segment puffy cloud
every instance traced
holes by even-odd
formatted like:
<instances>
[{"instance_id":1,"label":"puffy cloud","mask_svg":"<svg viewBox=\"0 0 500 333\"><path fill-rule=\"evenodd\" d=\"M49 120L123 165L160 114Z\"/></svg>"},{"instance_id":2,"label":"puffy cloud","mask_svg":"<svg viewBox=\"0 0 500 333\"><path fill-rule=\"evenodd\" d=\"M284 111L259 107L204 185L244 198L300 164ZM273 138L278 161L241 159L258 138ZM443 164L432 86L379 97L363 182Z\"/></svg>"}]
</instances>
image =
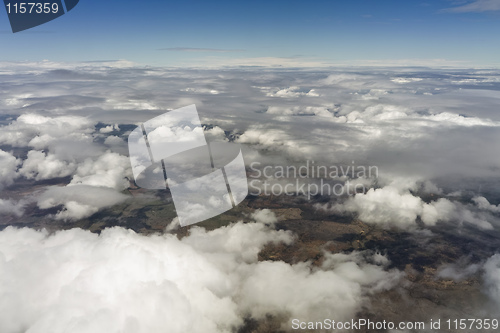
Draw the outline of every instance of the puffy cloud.
<instances>
[{"instance_id":1,"label":"puffy cloud","mask_svg":"<svg viewBox=\"0 0 500 333\"><path fill-rule=\"evenodd\" d=\"M479 209L486 210L495 213L499 213L500 211L500 205L495 206L495 205L490 204L490 203L486 198L481 196L477 196L472 199L475 203Z\"/></svg>"},{"instance_id":2,"label":"puffy cloud","mask_svg":"<svg viewBox=\"0 0 500 333\"><path fill-rule=\"evenodd\" d=\"M145 333L164 332L231 332L240 327L247 315L259 320L269 314L286 321L290 318L316 319L334 317L346 320L364 306L370 294L394 287L402 275L397 271L388 271L368 254L328 254L322 267L312 267L308 262L292 265L281 262L258 262L258 252L268 243L291 243L292 235L288 232L272 230L260 223L238 223L209 232L195 226L187 237L181 239L169 234L145 237L120 228L106 229L99 235L77 229L57 232L51 235L43 231L8 228L0 232L0 331L7 333L28 330L33 333L50 331L55 333L71 331L77 333L90 332L94 333L116 331Z\"/></svg>"},{"instance_id":3,"label":"puffy cloud","mask_svg":"<svg viewBox=\"0 0 500 333\"><path fill-rule=\"evenodd\" d=\"M109 125L100 129L99 132L105 134L110 133L115 131L119 131L120 129L118 124L113 124L115 125Z\"/></svg>"},{"instance_id":4,"label":"puffy cloud","mask_svg":"<svg viewBox=\"0 0 500 333\"><path fill-rule=\"evenodd\" d=\"M110 99L106 101L106 102L114 108L119 110L124 109L145 110L155 110L160 109L155 105L151 103L143 101L138 101L132 100L122 101Z\"/></svg>"},{"instance_id":5,"label":"puffy cloud","mask_svg":"<svg viewBox=\"0 0 500 333\"><path fill-rule=\"evenodd\" d=\"M393 82L402 84L414 82L418 82L423 80L422 78L418 78L404 77L400 77L398 78L394 78L390 80Z\"/></svg>"},{"instance_id":6,"label":"puffy cloud","mask_svg":"<svg viewBox=\"0 0 500 333\"><path fill-rule=\"evenodd\" d=\"M20 161L15 158L11 153L4 151L0 149L0 190L5 186L9 186L13 184L14 180L18 177L17 169Z\"/></svg>"},{"instance_id":7,"label":"puffy cloud","mask_svg":"<svg viewBox=\"0 0 500 333\"><path fill-rule=\"evenodd\" d=\"M88 217L94 214L100 210L117 204L126 200L129 197L110 188L106 187L100 187L84 185L71 185L69 186L60 187L56 186L50 187L36 198L39 209L47 209L62 206L62 209L56 213L55 218L62 220L76 220Z\"/></svg>"},{"instance_id":8,"label":"puffy cloud","mask_svg":"<svg viewBox=\"0 0 500 333\"><path fill-rule=\"evenodd\" d=\"M489 258L486 262L483 267L484 271L484 279L488 294L493 301L500 304L500 254L496 254Z\"/></svg>"},{"instance_id":9,"label":"puffy cloud","mask_svg":"<svg viewBox=\"0 0 500 333\"><path fill-rule=\"evenodd\" d=\"M121 145L124 144L124 140L117 136L114 136L113 135L106 137L106 139L104 140L104 144L111 146Z\"/></svg>"},{"instance_id":10,"label":"puffy cloud","mask_svg":"<svg viewBox=\"0 0 500 333\"><path fill-rule=\"evenodd\" d=\"M363 302L368 303L367 294L390 289L398 282L402 274L395 270L388 272L384 270L383 266L368 264L362 256L355 252L349 255L343 254L327 254L321 269L311 269L307 263L291 265L280 262L264 262L259 264L243 285L243 291L244 297L241 301L254 317L262 318L269 313L288 313L291 318L302 318L313 321L331 317L333 313L338 320L348 320Z\"/></svg>"},{"instance_id":11,"label":"puffy cloud","mask_svg":"<svg viewBox=\"0 0 500 333\"><path fill-rule=\"evenodd\" d=\"M217 95L221 93L220 91L214 89L200 88L185 88L187 89L182 89L182 91L187 92L201 94L210 94Z\"/></svg>"},{"instance_id":12,"label":"puffy cloud","mask_svg":"<svg viewBox=\"0 0 500 333\"><path fill-rule=\"evenodd\" d=\"M131 176L130 166L130 162L128 157L108 151L94 160L89 158L79 164L73 177L70 184L74 185L78 184L112 188L120 191L126 189L129 185L129 181L125 178Z\"/></svg>"},{"instance_id":13,"label":"puffy cloud","mask_svg":"<svg viewBox=\"0 0 500 333\"><path fill-rule=\"evenodd\" d=\"M277 90L278 91L267 93L267 96L274 97L290 98L302 96L306 95L306 92L304 92L300 91L300 87L294 86L291 87Z\"/></svg>"},{"instance_id":14,"label":"puffy cloud","mask_svg":"<svg viewBox=\"0 0 500 333\"><path fill-rule=\"evenodd\" d=\"M22 167L19 171L19 174L29 179L42 180L69 176L75 171L76 167L75 163L71 162L61 161L54 155L49 153L47 154L41 151L32 150L28 152L27 157L24 161Z\"/></svg>"},{"instance_id":15,"label":"puffy cloud","mask_svg":"<svg viewBox=\"0 0 500 333\"><path fill-rule=\"evenodd\" d=\"M439 125L456 126L470 127L473 126L486 126L499 127L500 123L493 121L489 119L483 119L476 117L464 117L463 115L459 115L447 112L443 112L441 113L428 116L424 116L423 119L428 119L435 123L439 123Z\"/></svg>"},{"instance_id":16,"label":"puffy cloud","mask_svg":"<svg viewBox=\"0 0 500 333\"><path fill-rule=\"evenodd\" d=\"M426 226L433 226L438 222L453 222L458 226L464 222L475 226L480 229L490 230L499 223L498 219L491 215L480 212L471 205L466 205L443 198L426 203L418 196L410 192L410 184L414 190L418 188L415 183L411 182L405 185L395 182L382 188L371 188L365 193L357 193L340 203L328 204L316 204L315 207L320 210L330 211L343 214L350 213L356 213L359 219L367 223L376 224L386 228L395 227L401 229L414 230L418 227L416 223L419 218ZM429 188L429 185L422 185L424 190Z\"/></svg>"},{"instance_id":17,"label":"puffy cloud","mask_svg":"<svg viewBox=\"0 0 500 333\"><path fill-rule=\"evenodd\" d=\"M348 199L342 204L337 204L332 207L333 211L344 212L357 212L360 219L364 222L378 224L387 227L397 226L404 229L412 227L416 227L415 222L418 216L423 214L423 203L420 198L414 196L408 192L400 193L395 187L385 187L378 189L371 189L364 193L357 194L353 197ZM431 220L427 222L436 222Z\"/></svg>"},{"instance_id":18,"label":"puffy cloud","mask_svg":"<svg viewBox=\"0 0 500 333\"><path fill-rule=\"evenodd\" d=\"M282 129L277 129L269 130L260 125L252 127L239 136L236 141L239 143L249 144L258 149L269 150L278 153L283 153L298 157L299 158L310 155L310 152L316 149L308 142L304 140L301 140L295 137L289 132Z\"/></svg>"},{"instance_id":19,"label":"puffy cloud","mask_svg":"<svg viewBox=\"0 0 500 333\"><path fill-rule=\"evenodd\" d=\"M37 151L30 151L19 173L29 179L42 180L68 176L72 176L70 183L63 187L49 187L43 192L37 193L33 196L39 208L46 209L62 206L61 210L53 216L57 220L76 220L88 217L103 209L117 204L129 198L120 192L129 186L129 182L126 177L130 175L130 163L128 157L107 151L96 159L87 158L79 163L75 161L67 161L59 160L54 154Z\"/></svg>"},{"instance_id":20,"label":"puffy cloud","mask_svg":"<svg viewBox=\"0 0 500 333\"><path fill-rule=\"evenodd\" d=\"M315 89L311 89L306 95L312 97L319 97L320 95Z\"/></svg>"},{"instance_id":21,"label":"puffy cloud","mask_svg":"<svg viewBox=\"0 0 500 333\"><path fill-rule=\"evenodd\" d=\"M333 118L332 112L331 114L326 107L310 107L310 106L302 108L303 107L286 107L270 106L267 111L268 114L275 115L282 115L289 116L287 115L302 116L317 116L324 117Z\"/></svg>"},{"instance_id":22,"label":"puffy cloud","mask_svg":"<svg viewBox=\"0 0 500 333\"><path fill-rule=\"evenodd\" d=\"M346 88L361 88L367 85L367 80L361 76L356 74L346 73L334 73L336 74L331 74L326 78L322 79L320 82L321 85L337 85Z\"/></svg>"},{"instance_id":23,"label":"puffy cloud","mask_svg":"<svg viewBox=\"0 0 500 333\"><path fill-rule=\"evenodd\" d=\"M69 141L84 141L88 143L92 143L92 138L89 134L94 131L94 127L91 121L86 118L77 116L68 116L48 117L31 113L21 115L7 126L3 126L0 132L0 143L18 147L30 146L39 149L46 148L60 140Z\"/></svg>"},{"instance_id":24,"label":"puffy cloud","mask_svg":"<svg viewBox=\"0 0 500 333\"><path fill-rule=\"evenodd\" d=\"M278 221L276 215L271 210L267 209L261 209L263 210L258 210L253 213L251 215L254 220L261 223L268 224L272 224Z\"/></svg>"},{"instance_id":25,"label":"puffy cloud","mask_svg":"<svg viewBox=\"0 0 500 333\"><path fill-rule=\"evenodd\" d=\"M204 134L208 142L217 141L228 141L226 134L223 129L218 126L214 126L209 128L207 127L204 128Z\"/></svg>"},{"instance_id":26,"label":"puffy cloud","mask_svg":"<svg viewBox=\"0 0 500 333\"><path fill-rule=\"evenodd\" d=\"M24 213L24 204L26 204L22 201L18 202L11 201L13 200L8 200L0 199L0 215L13 215L19 217L21 217Z\"/></svg>"}]
</instances>

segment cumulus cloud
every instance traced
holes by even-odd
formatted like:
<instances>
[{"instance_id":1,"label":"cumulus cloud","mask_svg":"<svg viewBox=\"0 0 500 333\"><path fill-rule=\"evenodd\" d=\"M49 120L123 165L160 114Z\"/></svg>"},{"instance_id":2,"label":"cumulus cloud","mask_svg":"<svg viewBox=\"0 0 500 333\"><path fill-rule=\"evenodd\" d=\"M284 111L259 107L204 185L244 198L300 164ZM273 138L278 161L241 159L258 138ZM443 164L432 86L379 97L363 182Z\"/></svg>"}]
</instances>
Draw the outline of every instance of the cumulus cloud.
<instances>
[{"instance_id":1,"label":"cumulus cloud","mask_svg":"<svg viewBox=\"0 0 500 333\"><path fill-rule=\"evenodd\" d=\"M11 153L4 151L0 149L0 189L6 186L12 185L14 181L18 176L17 170L19 165L20 161L15 158Z\"/></svg>"},{"instance_id":2,"label":"cumulus cloud","mask_svg":"<svg viewBox=\"0 0 500 333\"><path fill-rule=\"evenodd\" d=\"M0 134L0 143L18 147L30 146L36 149L43 149L60 140L69 141L83 141L88 143L92 143L92 138L89 134L94 131L94 127L91 121L84 117L76 116L68 116L48 117L32 113L28 113L19 116L16 120L7 125L2 127Z\"/></svg>"},{"instance_id":3,"label":"cumulus cloud","mask_svg":"<svg viewBox=\"0 0 500 333\"><path fill-rule=\"evenodd\" d=\"M0 151L0 159L4 160L0 172L0 185L11 185L16 177L20 176L37 181L63 177L71 177L70 186L55 188L49 188L45 191L39 191L32 194L40 209L46 209L60 206L63 208L53 217L64 220L73 220L88 217L102 209L123 201L128 197L119 192L129 187L130 165L128 157L105 150L103 146L94 142L95 128L93 122L83 117L75 116L63 116L51 117L34 114L23 114L0 130L0 143L17 147L34 147L38 150L29 150L20 168L17 172L19 161L12 154ZM117 140L123 142L120 138L109 136L105 144L118 144ZM112 125L110 129L114 131L119 130L118 125ZM19 210L9 209L19 216ZM80 195L78 191L85 191Z\"/></svg>"},{"instance_id":4,"label":"cumulus cloud","mask_svg":"<svg viewBox=\"0 0 500 333\"><path fill-rule=\"evenodd\" d=\"M359 219L367 223L378 225L385 228L397 228L407 230L416 230L418 220L422 221L426 226L434 226L438 222L453 222L457 226L466 223L485 230L492 230L494 225L498 225L499 219L490 214L481 212L472 205L467 205L442 197L428 203L410 191L423 187L423 190L440 191L433 186L422 184L418 187L416 183L403 184L394 182L382 188L371 188L365 193L357 193L340 203L326 204L316 204L315 207L320 210L343 214L350 213L355 213ZM478 208L485 209L484 201L480 201L483 205ZM491 207L487 205L486 209L491 211Z\"/></svg>"},{"instance_id":5,"label":"cumulus cloud","mask_svg":"<svg viewBox=\"0 0 500 333\"><path fill-rule=\"evenodd\" d=\"M94 214L104 208L110 207L126 200L129 197L110 188L106 187L100 187L85 185L70 185L61 187L57 186L49 187L41 194L36 198L39 209L47 209L61 206L63 208L55 214L55 218L61 220L76 220L88 217Z\"/></svg>"},{"instance_id":6,"label":"cumulus cloud","mask_svg":"<svg viewBox=\"0 0 500 333\"><path fill-rule=\"evenodd\" d=\"M328 110L328 108L324 107L310 107L310 106L302 108L303 107L284 107L270 106L267 111L268 114L277 115L284 115L307 116L315 116L328 117L333 118L333 116Z\"/></svg>"},{"instance_id":7,"label":"cumulus cloud","mask_svg":"<svg viewBox=\"0 0 500 333\"><path fill-rule=\"evenodd\" d=\"M21 201L19 202L15 202L11 200L0 199L0 215L13 215L19 217L21 217L24 213L24 206L25 202Z\"/></svg>"},{"instance_id":8,"label":"cumulus cloud","mask_svg":"<svg viewBox=\"0 0 500 333\"><path fill-rule=\"evenodd\" d=\"M128 157L108 151L95 160L91 159L87 159L78 165L74 176L72 179L70 184L74 185L78 184L112 188L120 191L125 189L130 185L126 177L130 175L130 163Z\"/></svg>"},{"instance_id":9,"label":"cumulus cloud","mask_svg":"<svg viewBox=\"0 0 500 333\"><path fill-rule=\"evenodd\" d=\"M399 78L394 78L390 80L393 82L402 84L414 82L418 82L423 80L422 78L418 78L398 77Z\"/></svg>"},{"instance_id":10,"label":"cumulus cloud","mask_svg":"<svg viewBox=\"0 0 500 333\"><path fill-rule=\"evenodd\" d=\"M490 204L490 203L486 198L481 196L477 196L472 199L474 203L478 206L479 209L486 210L495 213L499 213L500 211L500 205L495 206L495 205Z\"/></svg>"},{"instance_id":11,"label":"cumulus cloud","mask_svg":"<svg viewBox=\"0 0 500 333\"><path fill-rule=\"evenodd\" d=\"M398 227L403 229L416 228L415 224L417 217L421 216L424 223L431 225L435 224L441 212L447 211L454 206L447 200L443 199L430 205L424 203L420 198L413 195L408 191L401 192L396 187L387 186L387 187L376 189L370 189L365 193L360 193L348 199L342 204L336 204L329 209L341 213L345 213L349 212L358 214L359 219L367 223L377 224L386 227ZM445 206L437 210L437 206ZM316 206L321 208L322 206Z\"/></svg>"},{"instance_id":12,"label":"cumulus cloud","mask_svg":"<svg viewBox=\"0 0 500 333\"><path fill-rule=\"evenodd\" d=\"M109 125L100 129L99 132L104 134L109 133L116 131L119 131L120 129L118 124L113 124L115 125Z\"/></svg>"},{"instance_id":13,"label":"cumulus cloud","mask_svg":"<svg viewBox=\"0 0 500 333\"><path fill-rule=\"evenodd\" d=\"M489 258L486 262L483 267L484 271L484 279L488 294L494 302L500 303L500 254L496 254Z\"/></svg>"},{"instance_id":14,"label":"cumulus cloud","mask_svg":"<svg viewBox=\"0 0 500 333\"><path fill-rule=\"evenodd\" d=\"M43 180L71 176L71 180L67 186L55 187L47 187L45 191L34 193L33 197L40 209L47 209L57 207L63 207L53 217L59 220L76 220L88 217L105 208L110 207L126 200L128 197L120 192L129 187L130 165L128 157L108 151L94 159L89 157L82 161L72 159L68 161L60 160L54 154L31 150L28 155L18 173L28 179Z\"/></svg>"},{"instance_id":15,"label":"cumulus cloud","mask_svg":"<svg viewBox=\"0 0 500 333\"><path fill-rule=\"evenodd\" d=\"M263 318L267 313L288 312L292 318L304 318L308 320L320 320L331 317L333 313L338 318L350 318L362 302L369 302L365 295L376 292L391 289L398 281L402 277L401 273L394 270L389 272L383 270L381 266L369 264L357 252L348 255L342 254L327 254L325 261L320 269L310 269L307 263L290 265L280 262L275 263L267 262L260 263L242 287L246 297L242 301L251 312L254 317Z\"/></svg>"},{"instance_id":16,"label":"cumulus cloud","mask_svg":"<svg viewBox=\"0 0 500 333\"><path fill-rule=\"evenodd\" d=\"M275 214L271 210L267 209L263 209L261 210L257 210L251 215L254 220L260 223L269 224L273 224L273 223L277 222L277 218Z\"/></svg>"},{"instance_id":17,"label":"cumulus cloud","mask_svg":"<svg viewBox=\"0 0 500 333\"><path fill-rule=\"evenodd\" d=\"M124 140L117 136L112 135L105 138L104 144L111 146L115 146L124 144Z\"/></svg>"},{"instance_id":18,"label":"cumulus cloud","mask_svg":"<svg viewBox=\"0 0 500 333\"><path fill-rule=\"evenodd\" d=\"M293 97L305 96L318 97L319 95L312 89L308 91L308 90L303 91L300 87L296 86L292 86L292 87L285 88L274 91L268 92L266 95L270 97L295 98Z\"/></svg>"},{"instance_id":19,"label":"cumulus cloud","mask_svg":"<svg viewBox=\"0 0 500 333\"><path fill-rule=\"evenodd\" d=\"M210 128L206 127L204 129L204 134L208 142L219 141L228 141L226 134L223 129L218 126L214 126Z\"/></svg>"},{"instance_id":20,"label":"cumulus cloud","mask_svg":"<svg viewBox=\"0 0 500 333\"><path fill-rule=\"evenodd\" d=\"M192 228L190 235L179 240L175 235L142 236L120 228L106 229L99 235L77 229L57 232L51 235L33 230L8 228L0 232L0 266L3 272L0 278L0 328L2 332L11 333L26 330L33 332L93 332L128 331L149 333L156 332L231 332L243 324L243 319L249 316L259 320L269 314L276 315L286 321L290 318L319 319L334 316L346 320L364 305L368 295L394 287L402 275L397 271L387 271L383 266L370 259L370 254L328 254L322 267L312 267L308 262L292 265L281 262L258 262L258 254L265 244L272 242L289 244L293 239L289 232L272 230L260 223L239 223L208 232L200 228Z\"/></svg>"},{"instance_id":21,"label":"cumulus cloud","mask_svg":"<svg viewBox=\"0 0 500 333\"><path fill-rule=\"evenodd\" d=\"M19 171L19 174L29 179L42 180L69 176L75 171L76 167L75 163L63 161L59 160L55 155L49 153L47 154L41 151L32 150L28 152L27 157L24 161L22 167Z\"/></svg>"}]
</instances>

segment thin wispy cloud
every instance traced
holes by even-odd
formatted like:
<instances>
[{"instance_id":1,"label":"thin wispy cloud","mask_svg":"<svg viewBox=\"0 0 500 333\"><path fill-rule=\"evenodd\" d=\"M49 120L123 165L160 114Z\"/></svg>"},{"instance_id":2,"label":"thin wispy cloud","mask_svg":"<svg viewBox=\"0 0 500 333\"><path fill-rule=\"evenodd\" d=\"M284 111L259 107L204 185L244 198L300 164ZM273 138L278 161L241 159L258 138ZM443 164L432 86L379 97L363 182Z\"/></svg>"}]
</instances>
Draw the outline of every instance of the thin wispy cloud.
<instances>
[{"instance_id":1,"label":"thin wispy cloud","mask_svg":"<svg viewBox=\"0 0 500 333\"><path fill-rule=\"evenodd\" d=\"M201 48L181 47L173 47L169 48L161 48L157 50L164 51L185 52L206 52L225 53L239 52L243 52L246 50L240 49L226 49L206 48Z\"/></svg>"},{"instance_id":2,"label":"thin wispy cloud","mask_svg":"<svg viewBox=\"0 0 500 333\"><path fill-rule=\"evenodd\" d=\"M462 13L471 12L481 12L496 11L500 11L500 1L496 0L477 0L458 7L456 7L445 9L446 12Z\"/></svg>"}]
</instances>

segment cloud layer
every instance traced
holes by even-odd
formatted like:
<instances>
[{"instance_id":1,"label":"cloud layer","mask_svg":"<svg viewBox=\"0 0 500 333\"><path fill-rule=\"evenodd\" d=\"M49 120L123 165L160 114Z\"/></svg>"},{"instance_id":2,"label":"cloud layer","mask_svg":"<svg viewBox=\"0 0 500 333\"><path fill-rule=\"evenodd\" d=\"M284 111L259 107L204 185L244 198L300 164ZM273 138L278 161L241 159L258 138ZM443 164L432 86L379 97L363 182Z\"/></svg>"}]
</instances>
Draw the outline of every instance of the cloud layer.
<instances>
[{"instance_id":1,"label":"cloud layer","mask_svg":"<svg viewBox=\"0 0 500 333\"><path fill-rule=\"evenodd\" d=\"M0 214L3 222L24 223L34 216L50 226L86 218L100 211L137 198L128 194L131 176L125 138L137 124L170 110L196 103L208 139L242 142L247 166L257 160L262 166L304 164L307 159L323 165L370 165L379 168L377 180L347 176L336 179L342 186L347 180L366 185L366 191L352 196L313 197L309 203L320 201L315 212L301 196L287 197L284 205L305 207L304 213L326 221L344 214L349 222L358 219L384 235L411 235L409 240L424 243L436 234L457 236L470 231L474 237L496 236L500 225L499 186L500 117L498 113L500 74L498 70L403 68L254 69L242 68L216 70L140 67L125 62L68 64L44 63L0 64L0 76L6 83L0 91ZM289 247L299 237L288 232L274 230L275 216L265 209L244 215L258 223L237 223L208 232L195 227L182 239L167 234L147 237L119 228L108 229L97 235L81 230L61 231L51 234L42 231L8 228L0 232L0 309L0 331L5 332L105 332L114 331L149 332L228 332L244 324L246 318L265 320L267 313L284 325L292 315L305 320L351 318L369 304L370 296L397 285L402 273L388 269L388 258L368 252L324 253L320 262L287 263L279 261L258 261L258 253L273 241ZM481 254L484 265L469 268L458 265L441 271L442 277L464 279L486 271L484 287L496 296L498 260L488 248ZM174 221L166 230L179 232ZM288 64L300 63L301 59L287 59ZM278 179L283 185L290 179Z\"/></svg>"},{"instance_id":2,"label":"cloud layer","mask_svg":"<svg viewBox=\"0 0 500 333\"><path fill-rule=\"evenodd\" d=\"M0 232L0 312L0 328L2 332L13 333L25 330L32 332L111 332L229 332L242 325L245 318L263 319L267 314L280 315L286 326L288 318L321 319L330 316L347 319L364 305L367 295L392 288L400 279L401 273L394 271L388 272L368 254L328 254L322 267L312 267L308 262L292 265L281 262L257 262L257 254L268 242L289 244L294 240L289 232L270 230L262 223L236 224L209 232L197 228L191 229L191 234L181 240L171 235L145 237L120 228L109 229L98 235L78 229L57 232L53 235L28 229L15 229L10 227Z\"/></svg>"}]
</instances>

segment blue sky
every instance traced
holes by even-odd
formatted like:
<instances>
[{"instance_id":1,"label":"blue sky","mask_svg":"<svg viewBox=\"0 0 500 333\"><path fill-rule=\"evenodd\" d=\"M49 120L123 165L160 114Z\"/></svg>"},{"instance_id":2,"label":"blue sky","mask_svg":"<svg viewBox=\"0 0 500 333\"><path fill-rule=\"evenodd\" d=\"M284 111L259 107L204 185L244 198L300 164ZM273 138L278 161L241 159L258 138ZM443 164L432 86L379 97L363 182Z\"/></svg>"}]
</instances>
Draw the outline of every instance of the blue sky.
<instances>
[{"instance_id":1,"label":"blue sky","mask_svg":"<svg viewBox=\"0 0 500 333\"><path fill-rule=\"evenodd\" d=\"M14 34L10 31L5 8L0 9L0 61L37 61L45 59L55 61L90 61L124 59L142 64L172 66L190 66L280 63L292 65L341 64L347 65L380 64L431 64L457 66L498 66L500 51L499 35L500 27L500 0L455 1L451 0L414 1L372 0L332 1L178 1L80 0L79 5L66 15L36 28Z\"/></svg>"}]
</instances>

